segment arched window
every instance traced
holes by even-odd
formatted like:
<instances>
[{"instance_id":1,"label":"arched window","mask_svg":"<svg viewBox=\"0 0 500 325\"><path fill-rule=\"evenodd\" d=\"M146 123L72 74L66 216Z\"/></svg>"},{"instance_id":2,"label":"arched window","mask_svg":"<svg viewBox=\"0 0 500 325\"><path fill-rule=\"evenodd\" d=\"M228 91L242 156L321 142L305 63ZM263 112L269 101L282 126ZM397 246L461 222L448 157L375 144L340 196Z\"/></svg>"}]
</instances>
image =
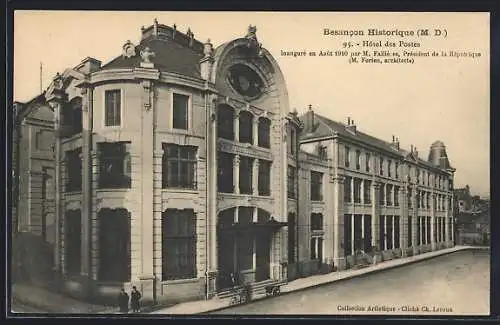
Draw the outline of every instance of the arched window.
<instances>
[{"instance_id":1,"label":"arched window","mask_svg":"<svg viewBox=\"0 0 500 325\"><path fill-rule=\"evenodd\" d=\"M219 106L217 113L218 113L218 137L223 138L230 140L234 140L234 110L230 107L226 105L221 105L223 106Z\"/></svg>"},{"instance_id":2,"label":"arched window","mask_svg":"<svg viewBox=\"0 0 500 325\"><path fill-rule=\"evenodd\" d=\"M248 143L252 144L253 142L253 114L250 112L246 111L242 111L239 115L239 141L242 143Z\"/></svg>"},{"instance_id":3,"label":"arched window","mask_svg":"<svg viewBox=\"0 0 500 325\"><path fill-rule=\"evenodd\" d=\"M100 210L98 214L99 226L99 267L98 278L102 281L119 281L123 282L130 281L131 273L130 227L130 215L128 211L122 208L118 209L111 209L105 208Z\"/></svg>"},{"instance_id":4,"label":"arched window","mask_svg":"<svg viewBox=\"0 0 500 325\"><path fill-rule=\"evenodd\" d=\"M268 118L262 117L259 118L258 131L258 146L266 148L270 148L270 128L271 122Z\"/></svg>"}]
</instances>

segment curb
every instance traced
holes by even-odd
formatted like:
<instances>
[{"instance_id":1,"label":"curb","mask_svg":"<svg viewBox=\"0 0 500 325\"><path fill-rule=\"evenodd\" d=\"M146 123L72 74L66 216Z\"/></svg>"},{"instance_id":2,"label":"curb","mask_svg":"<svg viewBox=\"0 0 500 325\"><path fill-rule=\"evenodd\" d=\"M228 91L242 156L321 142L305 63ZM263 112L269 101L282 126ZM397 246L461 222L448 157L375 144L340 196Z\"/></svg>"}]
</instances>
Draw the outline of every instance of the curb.
<instances>
[{"instance_id":1,"label":"curb","mask_svg":"<svg viewBox=\"0 0 500 325\"><path fill-rule=\"evenodd\" d=\"M375 269L365 273L349 275L345 277L340 279L336 279L324 282L311 285L306 287L300 288L286 292L283 292L279 295L281 296L311 289L326 285L344 281L345 280L349 280L353 278L357 278L370 275L397 268L420 262L447 255L461 251L468 250L474 250L478 248L466 246L452 251L445 252L436 255L424 257L417 259L410 260L403 264L391 265L386 266L385 268ZM232 306L226 306L197 313L193 313L196 315L205 314L232 308L238 306L236 305ZM251 301L246 304L251 304L258 301L273 298L265 296L265 297L258 298ZM479 248L480 249L488 249L487 248Z\"/></svg>"}]
</instances>

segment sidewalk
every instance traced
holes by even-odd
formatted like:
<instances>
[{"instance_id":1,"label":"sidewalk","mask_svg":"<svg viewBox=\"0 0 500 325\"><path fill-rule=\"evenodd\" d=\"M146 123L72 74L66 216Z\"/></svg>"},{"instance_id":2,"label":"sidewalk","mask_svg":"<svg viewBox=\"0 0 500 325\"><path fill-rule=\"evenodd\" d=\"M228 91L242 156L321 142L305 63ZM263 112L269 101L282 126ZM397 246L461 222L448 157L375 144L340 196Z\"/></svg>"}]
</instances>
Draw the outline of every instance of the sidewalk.
<instances>
[{"instance_id":1,"label":"sidewalk","mask_svg":"<svg viewBox=\"0 0 500 325\"><path fill-rule=\"evenodd\" d=\"M478 247L464 246L456 246L454 247L425 253L409 257L395 259L360 269L351 269L327 274L315 275L297 279L289 282L281 287L281 295L285 294L348 279L405 265L421 261L442 255L473 248L478 250ZM231 307L229 302L231 298L220 299L216 297L209 300L205 300L195 301L178 304L174 306L154 311L150 314L175 314L179 315L184 314L200 314L227 308ZM262 299L266 297L264 294L254 297L253 301Z\"/></svg>"},{"instance_id":2,"label":"sidewalk","mask_svg":"<svg viewBox=\"0 0 500 325\"><path fill-rule=\"evenodd\" d=\"M16 304L29 306L38 310L42 313L113 313L117 312L117 308L112 306L106 306L93 304L80 300L69 297L60 293L55 292L29 284L19 283L12 284L12 312L16 313Z\"/></svg>"}]
</instances>

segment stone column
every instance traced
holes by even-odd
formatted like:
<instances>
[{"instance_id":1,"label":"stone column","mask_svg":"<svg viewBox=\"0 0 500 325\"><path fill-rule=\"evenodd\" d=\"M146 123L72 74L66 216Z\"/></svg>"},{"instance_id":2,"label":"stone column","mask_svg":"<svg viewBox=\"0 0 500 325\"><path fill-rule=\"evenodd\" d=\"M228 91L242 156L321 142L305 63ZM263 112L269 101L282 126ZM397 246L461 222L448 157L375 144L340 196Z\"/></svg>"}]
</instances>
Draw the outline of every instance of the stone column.
<instances>
[{"instance_id":1,"label":"stone column","mask_svg":"<svg viewBox=\"0 0 500 325\"><path fill-rule=\"evenodd\" d=\"M91 257L92 243L92 220L93 210L92 206L93 200L93 177L92 156L91 156L93 144L92 134L93 118L93 88L83 88L81 91L83 100L82 103L82 164L82 225L82 265L81 274L89 282L86 286L89 297L91 288L90 281L92 278L92 261Z\"/></svg>"},{"instance_id":2,"label":"stone column","mask_svg":"<svg viewBox=\"0 0 500 325\"><path fill-rule=\"evenodd\" d=\"M436 221L435 223L436 217L435 204L432 204L430 214L431 220L430 238L431 236L431 247L432 251L436 250L436 231L435 227ZM432 195L433 200L437 200L436 195L434 192Z\"/></svg>"},{"instance_id":3,"label":"stone column","mask_svg":"<svg viewBox=\"0 0 500 325\"><path fill-rule=\"evenodd\" d=\"M345 263L343 246L344 238L344 233L343 235L344 227L344 179L345 179L343 175L336 175L333 181L334 193L333 200L336 204L336 208L334 209L333 218L334 222L333 227L333 248L334 263L337 268L337 270L341 270L345 269Z\"/></svg>"},{"instance_id":4,"label":"stone column","mask_svg":"<svg viewBox=\"0 0 500 325\"><path fill-rule=\"evenodd\" d=\"M141 112L141 129L142 135L140 139L140 148L136 149L140 155L140 162L138 166L134 165L131 168L141 168L141 175L140 180L132 176L132 185L141 197L140 202L139 215L134 216L140 225L140 250L141 254L140 261L140 274L136 275L140 283L144 304L156 303L156 293L154 267L154 258L153 254L154 248L154 219L153 215L154 207L154 201L152 193L154 186L154 178L153 174L154 168L155 137L154 118L156 107L154 100L151 100L153 94L154 86L152 82L148 80L144 80L142 84L144 92L143 103L140 108ZM132 172L137 175L137 170ZM132 146L137 146L133 142Z\"/></svg>"},{"instance_id":5,"label":"stone column","mask_svg":"<svg viewBox=\"0 0 500 325\"><path fill-rule=\"evenodd\" d=\"M324 199L326 204L326 212L324 216L324 250L323 254L324 258L324 263L329 265L330 269L332 268L335 263L334 260L335 243L334 242L334 219L336 203L334 199L335 191L335 177L334 173L330 173L326 185L326 191Z\"/></svg>"},{"instance_id":6,"label":"stone column","mask_svg":"<svg viewBox=\"0 0 500 325\"><path fill-rule=\"evenodd\" d=\"M258 189L259 173L260 160L258 158L254 158L253 160L252 173L252 189L254 197L259 195Z\"/></svg>"},{"instance_id":7,"label":"stone column","mask_svg":"<svg viewBox=\"0 0 500 325\"><path fill-rule=\"evenodd\" d=\"M254 116L252 121L253 133L252 131L253 139L253 144L254 146L258 146L258 140L259 136L258 131L258 124L259 118L258 116Z\"/></svg>"},{"instance_id":8,"label":"stone column","mask_svg":"<svg viewBox=\"0 0 500 325\"><path fill-rule=\"evenodd\" d=\"M235 155L233 159L234 168L233 166L234 191L235 194L239 194L240 193L239 182L239 175L240 161L240 157L239 155Z\"/></svg>"},{"instance_id":9,"label":"stone column","mask_svg":"<svg viewBox=\"0 0 500 325\"><path fill-rule=\"evenodd\" d=\"M207 144L206 161L206 168L207 182L206 186L207 194L207 243L208 248L207 275L206 274L208 284L207 289L207 298L211 298L215 295L217 288L218 253L217 249L217 172L218 168L217 163L217 96L213 94L207 96L207 102L206 115L207 127L206 140Z\"/></svg>"},{"instance_id":10,"label":"stone column","mask_svg":"<svg viewBox=\"0 0 500 325\"><path fill-rule=\"evenodd\" d=\"M380 220L379 197L380 194L379 189L380 184L376 181L372 179L371 188L371 198L372 204L371 211L372 215L371 224L372 246L376 246L379 245L379 224ZM379 249L383 249L380 246Z\"/></svg>"},{"instance_id":11,"label":"stone column","mask_svg":"<svg viewBox=\"0 0 500 325\"><path fill-rule=\"evenodd\" d=\"M234 114L234 140L235 142L239 142L239 115L240 111L237 109L235 109Z\"/></svg>"},{"instance_id":12,"label":"stone column","mask_svg":"<svg viewBox=\"0 0 500 325\"><path fill-rule=\"evenodd\" d=\"M448 211L449 205L447 201L446 207L445 218L444 223L445 221L445 240L444 238L445 245L446 247L450 247L450 222L449 209ZM450 198L447 199L450 200Z\"/></svg>"},{"instance_id":13,"label":"stone column","mask_svg":"<svg viewBox=\"0 0 500 325\"><path fill-rule=\"evenodd\" d=\"M64 217L61 202L63 187L62 189L63 184L61 181L61 137L60 139L61 125L60 121L61 115L61 111L63 103L64 94L57 94L50 98L46 98L54 112L54 120L55 142L54 150L55 158L55 168L54 172L55 178L55 232L54 255L54 271L58 274L62 272L62 255L61 238L63 234L62 225L62 221Z\"/></svg>"},{"instance_id":14,"label":"stone column","mask_svg":"<svg viewBox=\"0 0 500 325\"><path fill-rule=\"evenodd\" d=\"M98 216L99 210L98 204L97 193L99 178L99 153L97 148L91 151L91 176L93 185L91 189L91 202L92 200L91 209L91 241L90 262L91 264L90 275L93 280L98 280L99 260L98 252L99 246L99 229Z\"/></svg>"},{"instance_id":15,"label":"stone column","mask_svg":"<svg viewBox=\"0 0 500 325\"><path fill-rule=\"evenodd\" d=\"M402 187L399 186L397 195L399 207L400 222L399 223L399 232L400 234L399 239L400 243L399 244L401 251L403 257L407 255L408 237L408 211L405 199L406 195Z\"/></svg>"}]
</instances>

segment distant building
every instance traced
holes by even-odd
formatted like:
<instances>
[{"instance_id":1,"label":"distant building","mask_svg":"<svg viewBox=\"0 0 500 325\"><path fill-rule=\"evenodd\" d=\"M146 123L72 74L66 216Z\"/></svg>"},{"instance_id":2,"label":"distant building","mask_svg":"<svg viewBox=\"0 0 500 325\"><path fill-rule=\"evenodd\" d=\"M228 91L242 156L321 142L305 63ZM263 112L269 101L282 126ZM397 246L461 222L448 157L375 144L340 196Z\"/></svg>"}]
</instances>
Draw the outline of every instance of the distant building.
<instances>
[{"instance_id":1,"label":"distant building","mask_svg":"<svg viewBox=\"0 0 500 325\"><path fill-rule=\"evenodd\" d=\"M18 228L42 234L44 226L54 242L54 267L64 290L80 296L114 300L121 287L137 286L143 292L144 302L208 298L226 291L232 286L232 277L240 284L250 284L256 291L269 283L354 267L361 258L370 260L377 253L385 260L453 246L452 197L454 169L450 166L444 144L439 141L432 144L428 160L420 158L417 149L403 150L396 139L388 143L361 132L351 120L343 124L315 114L312 108L302 117L290 110L284 77L275 59L258 43L255 26L250 26L246 35L214 48L210 41L200 43L189 29L186 33L154 21L153 25L142 29L139 45L126 41L121 54L106 64L90 58L56 76L46 92L35 101L21 106L46 114L49 145L42 141L46 159L39 165L33 144L17 151L19 170L40 171L39 178L19 178ZM35 188L43 184L53 187L53 197L37 196L37 205L24 199L25 195L34 198ZM53 220L42 215L51 213L55 216L55 230L41 220ZM25 141L35 144L36 132L30 131ZM32 181L40 185L27 186L26 181ZM18 132L28 132L18 124Z\"/></svg>"},{"instance_id":2,"label":"distant building","mask_svg":"<svg viewBox=\"0 0 500 325\"><path fill-rule=\"evenodd\" d=\"M455 193L458 203L456 217L457 221L458 243L464 245L489 245L491 232L490 228L491 224L490 207L490 201L487 199L482 199L477 195L471 195L469 186L467 185L462 189L456 189Z\"/></svg>"}]
</instances>

